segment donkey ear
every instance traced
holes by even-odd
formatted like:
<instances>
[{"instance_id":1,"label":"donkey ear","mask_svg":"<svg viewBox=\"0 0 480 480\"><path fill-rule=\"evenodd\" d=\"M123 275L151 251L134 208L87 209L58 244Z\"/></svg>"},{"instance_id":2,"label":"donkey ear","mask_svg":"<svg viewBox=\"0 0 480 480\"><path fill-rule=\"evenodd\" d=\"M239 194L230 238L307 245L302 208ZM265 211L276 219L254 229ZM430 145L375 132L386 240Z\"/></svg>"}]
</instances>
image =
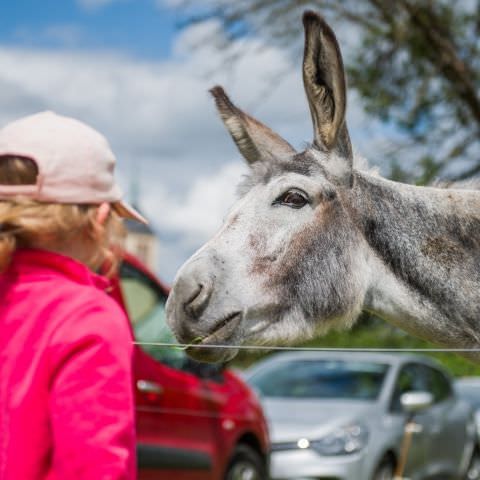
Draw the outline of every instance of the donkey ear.
<instances>
[{"instance_id":1,"label":"donkey ear","mask_svg":"<svg viewBox=\"0 0 480 480\"><path fill-rule=\"evenodd\" d=\"M338 165L331 165L337 176L347 175L351 177L352 161L352 150L345 119L346 105L346 83L341 52L334 33L327 23L317 14L311 11L306 11L303 16L303 20L305 31L305 44L303 66L303 75L304 85L313 121L315 144L317 148L329 152L335 152L339 158L333 160Z\"/></svg>"},{"instance_id":2,"label":"donkey ear","mask_svg":"<svg viewBox=\"0 0 480 480\"><path fill-rule=\"evenodd\" d=\"M271 161L275 159L289 159L296 153L292 146L269 128L236 107L229 99L222 87L216 86L209 90L213 96L221 118L241 153L250 165L259 161Z\"/></svg>"}]
</instances>

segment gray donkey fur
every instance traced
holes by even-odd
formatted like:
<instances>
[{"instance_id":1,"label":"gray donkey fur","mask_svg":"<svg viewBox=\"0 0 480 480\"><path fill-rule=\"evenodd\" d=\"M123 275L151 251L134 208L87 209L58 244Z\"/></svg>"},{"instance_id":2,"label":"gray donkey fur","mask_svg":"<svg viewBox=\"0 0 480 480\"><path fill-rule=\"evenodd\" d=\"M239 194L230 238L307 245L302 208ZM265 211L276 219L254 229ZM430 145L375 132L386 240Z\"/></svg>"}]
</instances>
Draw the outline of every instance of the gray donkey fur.
<instances>
[{"instance_id":1,"label":"gray donkey fur","mask_svg":"<svg viewBox=\"0 0 480 480\"><path fill-rule=\"evenodd\" d=\"M352 151L345 119L346 85L340 50L332 30L317 14L308 11L304 14L305 40L303 75L314 127L314 143L300 154L270 129L237 108L219 86L211 89L220 115L237 146L251 167L251 173L239 186L240 198L231 210L219 232L179 270L167 307L168 321L181 343L198 343L202 346L189 349L193 356L206 361L226 360L236 353L235 345L242 343L292 341L323 332L329 328L351 326L361 311L369 311L415 335L448 347L463 348L480 347L480 243L480 193L475 190L418 187L393 182L354 168ZM225 345L225 348L208 348L209 345Z\"/></svg>"}]
</instances>

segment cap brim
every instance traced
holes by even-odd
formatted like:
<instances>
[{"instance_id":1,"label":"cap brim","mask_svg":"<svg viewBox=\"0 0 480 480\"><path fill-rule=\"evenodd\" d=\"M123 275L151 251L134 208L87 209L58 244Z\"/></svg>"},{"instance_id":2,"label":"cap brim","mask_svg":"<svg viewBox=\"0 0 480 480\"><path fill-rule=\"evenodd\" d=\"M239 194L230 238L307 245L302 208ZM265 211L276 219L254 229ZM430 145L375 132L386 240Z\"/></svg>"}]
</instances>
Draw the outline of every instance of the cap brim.
<instances>
[{"instance_id":1,"label":"cap brim","mask_svg":"<svg viewBox=\"0 0 480 480\"><path fill-rule=\"evenodd\" d=\"M137 211L133 208L127 204L121 201L112 203L112 208L119 216L123 218L135 220L139 222L144 224L148 224L148 220L144 217Z\"/></svg>"}]
</instances>

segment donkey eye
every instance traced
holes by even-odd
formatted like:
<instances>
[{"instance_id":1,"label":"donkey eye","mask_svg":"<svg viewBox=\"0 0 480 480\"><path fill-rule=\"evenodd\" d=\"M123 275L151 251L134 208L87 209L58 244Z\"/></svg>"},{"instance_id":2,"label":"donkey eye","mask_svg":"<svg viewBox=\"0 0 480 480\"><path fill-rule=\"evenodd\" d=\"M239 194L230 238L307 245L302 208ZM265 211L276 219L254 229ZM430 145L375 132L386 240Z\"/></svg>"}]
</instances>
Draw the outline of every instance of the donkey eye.
<instances>
[{"instance_id":1,"label":"donkey eye","mask_svg":"<svg viewBox=\"0 0 480 480\"><path fill-rule=\"evenodd\" d=\"M310 202L306 194L300 192L296 190L288 190L288 191L279 196L274 202L273 205L279 204L287 206L293 208L299 209L303 207Z\"/></svg>"}]
</instances>

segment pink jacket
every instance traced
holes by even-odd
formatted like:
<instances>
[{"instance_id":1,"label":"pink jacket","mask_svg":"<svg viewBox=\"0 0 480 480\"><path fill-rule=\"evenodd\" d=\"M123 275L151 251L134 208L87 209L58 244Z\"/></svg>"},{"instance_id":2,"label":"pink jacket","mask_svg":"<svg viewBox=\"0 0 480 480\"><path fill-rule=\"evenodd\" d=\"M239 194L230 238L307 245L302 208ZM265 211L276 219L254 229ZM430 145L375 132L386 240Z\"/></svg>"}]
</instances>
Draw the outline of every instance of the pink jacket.
<instances>
[{"instance_id":1,"label":"pink jacket","mask_svg":"<svg viewBox=\"0 0 480 480\"><path fill-rule=\"evenodd\" d=\"M102 480L133 479L135 475L134 411L131 374L132 354L132 336L125 315L117 303L106 294L108 281L90 272L88 268L70 258L40 250L21 250L16 252L8 271L0 276L0 480Z\"/></svg>"}]
</instances>

